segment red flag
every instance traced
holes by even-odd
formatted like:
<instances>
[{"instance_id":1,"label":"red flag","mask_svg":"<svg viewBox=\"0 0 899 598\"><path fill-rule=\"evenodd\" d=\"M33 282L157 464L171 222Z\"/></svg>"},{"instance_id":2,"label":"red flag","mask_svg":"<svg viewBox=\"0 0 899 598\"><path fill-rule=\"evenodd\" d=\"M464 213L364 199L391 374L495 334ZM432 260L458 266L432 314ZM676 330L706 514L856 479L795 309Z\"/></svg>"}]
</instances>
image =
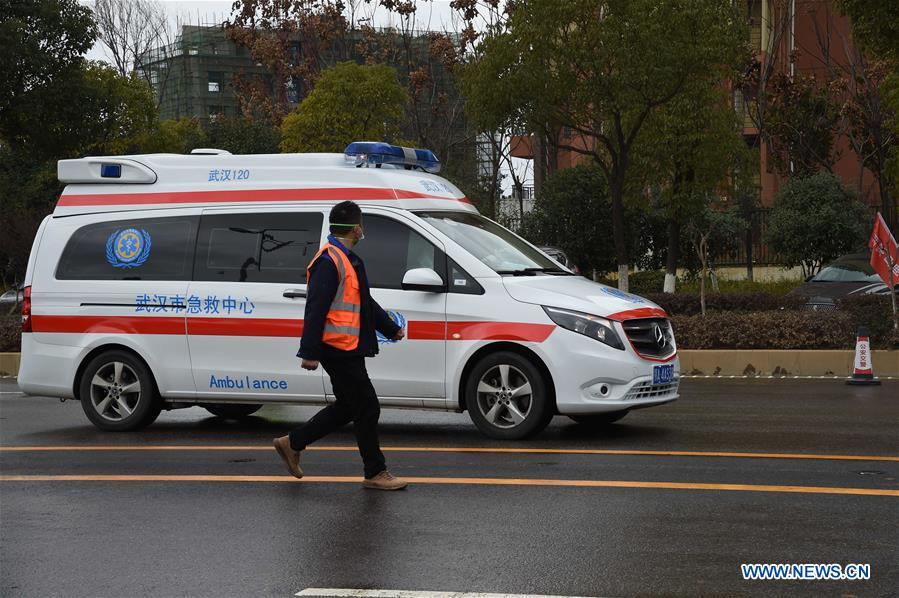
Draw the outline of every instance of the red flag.
<instances>
[{"instance_id":1,"label":"red flag","mask_svg":"<svg viewBox=\"0 0 899 598\"><path fill-rule=\"evenodd\" d=\"M876 216L873 230L868 245L871 250L870 264L879 275L886 285L890 286L890 264L892 264L892 284L899 282L899 252L896 241L889 230L879 211Z\"/></svg>"}]
</instances>

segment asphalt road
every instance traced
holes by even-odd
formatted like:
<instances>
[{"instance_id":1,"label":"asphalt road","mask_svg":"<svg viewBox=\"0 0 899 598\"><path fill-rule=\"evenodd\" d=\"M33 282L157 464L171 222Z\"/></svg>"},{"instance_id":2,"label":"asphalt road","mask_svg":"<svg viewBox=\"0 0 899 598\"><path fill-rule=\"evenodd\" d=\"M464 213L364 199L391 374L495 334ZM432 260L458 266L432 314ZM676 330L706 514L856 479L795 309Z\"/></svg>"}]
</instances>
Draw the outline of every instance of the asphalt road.
<instances>
[{"instance_id":1,"label":"asphalt road","mask_svg":"<svg viewBox=\"0 0 899 598\"><path fill-rule=\"evenodd\" d=\"M899 586L899 384L888 382L878 388L852 388L832 380L686 380L680 402L634 413L607 429L585 429L560 416L540 437L521 443L493 441L480 435L465 415L385 410L382 414L382 440L392 472L418 481L402 493L380 493L360 488L361 466L349 432L335 435L301 457L309 482L290 481L269 442L315 412L314 407L267 407L242 423L219 419L198 408L166 412L147 430L130 434L103 433L90 426L77 403L22 396L11 379L0 382L0 596L290 596L306 588L359 588L595 596L672 595L897 596ZM870 581L743 581L740 563L868 563Z\"/></svg>"}]
</instances>

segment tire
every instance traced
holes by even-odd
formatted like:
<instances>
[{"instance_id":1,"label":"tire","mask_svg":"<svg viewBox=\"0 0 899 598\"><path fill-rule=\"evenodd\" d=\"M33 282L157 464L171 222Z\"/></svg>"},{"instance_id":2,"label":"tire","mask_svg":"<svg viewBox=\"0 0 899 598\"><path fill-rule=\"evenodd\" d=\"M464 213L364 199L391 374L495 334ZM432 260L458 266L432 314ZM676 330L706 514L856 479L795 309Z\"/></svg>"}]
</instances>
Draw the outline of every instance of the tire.
<instances>
[{"instance_id":1,"label":"tire","mask_svg":"<svg viewBox=\"0 0 899 598\"><path fill-rule=\"evenodd\" d=\"M99 355L92 359L83 370L79 386L82 407L88 418L97 428L108 431L130 431L140 429L155 421L161 411L162 405L154 379L148 367L139 359L132 354L122 350L110 350Z\"/></svg>"},{"instance_id":2,"label":"tire","mask_svg":"<svg viewBox=\"0 0 899 598\"><path fill-rule=\"evenodd\" d=\"M617 411L597 414L583 415L570 415L568 417L577 423L585 426L598 427L612 424L626 416L630 410Z\"/></svg>"},{"instance_id":3,"label":"tire","mask_svg":"<svg viewBox=\"0 0 899 598\"><path fill-rule=\"evenodd\" d=\"M546 383L540 371L530 360L516 353L503 351L487 355L474 366L465 382L465 400L470 417L479 430L491 438L511 440L524 439L539 433L548 425L554 413L551 399L546 387Z\"/></svg>"},{"instance_id":4,"label":"tire","mask_svg":"<svg viewBox=\"0 0 899 598\"><path fill-rule=\"evenodd\" d=\"M207 404L201 406L214 415L226 419L241 419L249 416L261 409L262 405L244 404Z\"/></svg>"}]
</instances>

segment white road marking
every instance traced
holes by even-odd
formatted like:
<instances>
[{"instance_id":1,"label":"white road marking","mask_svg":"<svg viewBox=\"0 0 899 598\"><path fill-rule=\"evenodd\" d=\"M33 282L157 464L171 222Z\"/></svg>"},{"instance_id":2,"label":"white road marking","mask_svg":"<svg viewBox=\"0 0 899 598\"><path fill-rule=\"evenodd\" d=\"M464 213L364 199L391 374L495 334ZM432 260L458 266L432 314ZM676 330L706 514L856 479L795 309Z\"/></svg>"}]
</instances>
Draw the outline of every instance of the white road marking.
<instances>
[{"instance_id":1,"label":"white road marking","mask_svg":"<svg viewBox=\"0 0 899 598\"><path fill-rule=\"evenodd\" d=\"M543 595L507 594L495 593L479 593L457 592L392 590L332 588L307 588L294 595L300 597L343 598L585 598L583 597Z\"/></svg>"}]
</instances>

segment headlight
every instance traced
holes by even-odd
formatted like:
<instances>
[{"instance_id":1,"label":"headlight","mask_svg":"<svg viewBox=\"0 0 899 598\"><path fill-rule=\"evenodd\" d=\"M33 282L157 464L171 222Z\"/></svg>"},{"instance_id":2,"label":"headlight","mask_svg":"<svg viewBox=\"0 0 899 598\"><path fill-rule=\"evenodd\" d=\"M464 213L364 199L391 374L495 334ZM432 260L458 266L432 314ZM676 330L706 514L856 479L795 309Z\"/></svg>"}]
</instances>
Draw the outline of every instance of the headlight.
<instances>
[{"instance_id":1,"label":"headlight","mask_svg":"<svg viewBox=\"0 0 899 598\"><path fill-rule=\"evenodd\" d=\"M543 306L543 308L552 321L564 328L582 334L619 350L624 350L624 346L615 330L611 321L605 318L585 313L551 307Z\"/></svg>"}]
</instances>

